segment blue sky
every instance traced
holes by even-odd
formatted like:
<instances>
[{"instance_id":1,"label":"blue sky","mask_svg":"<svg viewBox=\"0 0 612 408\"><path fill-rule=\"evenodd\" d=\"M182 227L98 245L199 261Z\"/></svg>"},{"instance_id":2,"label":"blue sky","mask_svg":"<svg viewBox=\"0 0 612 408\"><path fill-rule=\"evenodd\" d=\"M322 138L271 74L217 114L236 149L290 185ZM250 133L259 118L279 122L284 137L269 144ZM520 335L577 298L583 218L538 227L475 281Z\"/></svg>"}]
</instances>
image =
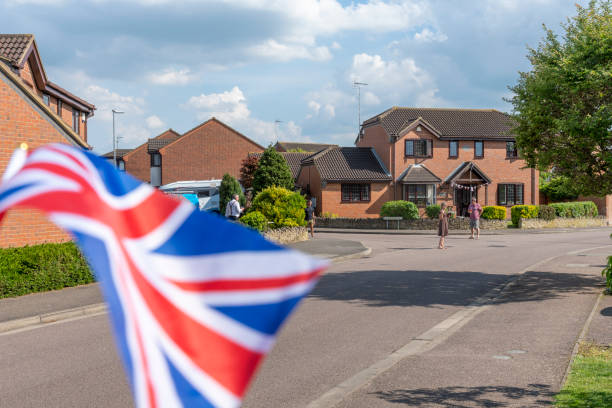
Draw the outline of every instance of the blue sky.
<instances>
[{"instance_id":1,"label":"blue sky","mask_svg":"<svg viewBox=\"0 0 612 408\"><path fill-rule=\"evenodd\" d=\"M0 4L0 29L5 33L34 33L48 78L97 106L95 117L89 121L89 142L99 154L112 149L112 107L126 111L117 120L120 147L134 147L170 127L182 133L214 115L264 146L278 140L323 142L352 145L358 128L357 91L351 84L355 80L369 84L361 89L361 120L395 106L512 109L502 98L510 96L507 86L515 83L520 70L528 70L527 46L536 46L543 36L542 23L558 32L561 22L576 14L575 3L585 5L587 1L543 0L383 0L350 2L342 0L200 0L3 0Z\"/></svg>"}]
</instances>

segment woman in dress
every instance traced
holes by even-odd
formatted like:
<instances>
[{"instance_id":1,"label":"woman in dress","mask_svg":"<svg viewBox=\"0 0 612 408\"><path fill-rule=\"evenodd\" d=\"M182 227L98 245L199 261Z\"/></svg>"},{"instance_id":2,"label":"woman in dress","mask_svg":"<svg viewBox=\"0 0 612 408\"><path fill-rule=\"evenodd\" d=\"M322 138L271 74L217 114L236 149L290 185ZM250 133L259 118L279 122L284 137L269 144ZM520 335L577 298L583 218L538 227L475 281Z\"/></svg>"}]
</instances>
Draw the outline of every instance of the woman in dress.
<instances>
[{"instance_id":1,"label":"woman in dress","mask_svg":"<svg viewBox=\"0 0 612 408\"><path fill-rule=\"evenodd\" d=\"M445 249L445 238L448 234L448 215L446 212L446 203L442 202L440 206L441 207L439 215L439 221L438 234L440 237L438 249Z\"/></svg>"}]
</instances>

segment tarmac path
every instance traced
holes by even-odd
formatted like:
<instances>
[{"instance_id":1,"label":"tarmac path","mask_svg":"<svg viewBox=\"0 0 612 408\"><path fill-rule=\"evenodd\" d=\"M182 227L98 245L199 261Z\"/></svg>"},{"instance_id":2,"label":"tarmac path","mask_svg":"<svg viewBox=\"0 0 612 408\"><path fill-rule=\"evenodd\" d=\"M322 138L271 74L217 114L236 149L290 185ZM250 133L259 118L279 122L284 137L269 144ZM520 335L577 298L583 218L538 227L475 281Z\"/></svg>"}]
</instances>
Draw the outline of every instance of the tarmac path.
<instances>
[{"instance_id":1,"label":"tarmac path","mask_svg":"<svg viewBox=\"0 0 612 408\"><path fill-rule=\"evenodd\" d=\"M450 236L447 250L436 250L437 238L432 235L413 236L377 234L320 234L320 238L358 239L373 250L369 257L333 264L313 292L285 326L272 353L264 363L245 400L244 407L378 407L415 406L424 407L545 406L561 384L574 345L602 289L600 271L607 255L612 253L611 229L603 229L563 233L488 235L472 241L466 236ZM64 321L42 327L0 334L0 407L131 407L131 396L113 345L106 315ZM610 316L598 320L610 326Z\"/></svg>"}]
</instances>

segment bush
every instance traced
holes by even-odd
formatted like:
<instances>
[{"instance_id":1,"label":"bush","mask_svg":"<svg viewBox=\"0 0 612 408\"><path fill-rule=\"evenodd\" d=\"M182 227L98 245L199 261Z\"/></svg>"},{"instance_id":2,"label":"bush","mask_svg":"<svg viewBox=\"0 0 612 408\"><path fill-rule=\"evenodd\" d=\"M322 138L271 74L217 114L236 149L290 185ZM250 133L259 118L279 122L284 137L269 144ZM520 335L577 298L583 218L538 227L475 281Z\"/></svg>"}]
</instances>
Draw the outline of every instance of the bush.
<instances>
[{"instance_id":1,"label":"bush","mask_svg":"<svg viewBox=\"0 0 612 408\"><path fill-rule=\"evenodd\" d=\"M550 206L546 205L540 205L539 208L538 218L548 221L554 220L556 217L556 213L554 208Z\"/></svg>"},{"instance_id":2,"label":"bush","mask_svg":"<svg viewBox=\"0 0 612 408\"><path fill-rule=\"evenodd\" d=\"M507 210L506 212L506 207L500 206L485 206L481 215L482 219L494 219L505 220L506 218Z\"/></svg>"},{"instance_id":3,"label":"bush","mask_svg":"<svg viewBox=\"0 0 612 408\"><path fill-rule=\"evenodd\" d=\"M516 205L511 207L511 218L514 225L518 227L519 219L522 218L538 218L538 210L539 210L538 206L532 205Z\"/></svg>"},{"instance_id":4,"label":"bush","mask_svg":"<svg viewBox=\"0 0 612 408\"><path fill-rule=\"evenodd\" d=\"M338 214L333 213L329 212L323 212L321 216L321 218L332 218L330 219L338 218Z\"/></svg>"},{"instance_id":5,"label":"bush","mask_svg":"<svg viewBox=\"0 0 612 408\"><path fill-rule=\"evenodd\" d=\"M268 222L265 216L261 212L257 211L250 211L248 214L240 218L240 222L250 227L259 231L263 231L267 229Z\"/></svg>"},{"instance_id":6,"label":"bush","mask_svg":"<svg viewBox=\"0 0 612 408\"><path fill-rule=\"evenodd\" d=\"M69 242L58 244L45 244L15 248L0 248L0 298L18 296L30 293L61 289L67 287L90 283L96 279L90 270L86 261L74 243Z\"/></svg>"},{"instance_id":7,"label":"bush","mask_svg":"<svg viewBox=\"0 0 612 408\"><path fill-rule=\"evenodd\" d=\"M430 205L426 207L426 213L429 219L437 219L440 213L441 209L440 205L436 204L432 205Z\"/></svg>"},{"instance_id":8,"label":"bush","mask_svg":"<svg viewBox=\"0 0 612 408\"><path fill-rule=\"evenodd\" d=\"M579 194L579 190L573 180L564 176L557 176L552 178L540 186L540 192L542 193L551 200L557 201L568 200L572 200L578 198Z\"/></svg>"},{"instance_id":9,"label":"bush","mask_svg":"<svg viewBox=\"0 0 612 408\"><path fill-rule=\"evenodd\" d=\"M239 201L242 207L244 207L246 200L239 183L235 178L230 175L226 173L223 177L219 189L219 198L220 206L219 210L221 215L225 215L226 206L232 199L235 194L239 194Z\"/></svg>"},{"instance_id":10,"label":"bush","mask_svg":"<svg viewBox=\"0 0 612 408\"><path fill-rule=\"evenodd\" d=\"M264 215L265 218L273 223L270 227L274 228L303 226L307 224L304 220L305 216L306 200L302 195L296 192L292 192L284 188L278 187L269 187L260 192L254 199L251 207L251 211L257 211Z\"/></svg>"},{"instance_id":11,"label":"bush","mask_svg":"<svg viewBox=\"0 0 612 408\"><path fill-rule=\"evenodd\" d=\"M553 203L549 205L555 209L556 216L566 218L594 217L598 216L598 212L597 207L592 201L585 201L583 202Z\"/></svg>"},{"instance_id":12,"label":"bush","mask_svg":"<svg viewBox=\"0 0 612 408\"><path fill-rule=\"evenodd\" d=\"M259 160L257 169L253 175L252 187L255 195L267 188L276 186L284 188L289 190L293 190L295 184L288 164L284 157L277 152L274 148L270 146L264 152Z\"/></svg>"},{"instance_id":13,"label":"bush","mask_svg":"<svg viewBox=\"0 0 612 408\"><path fill-rule=\"evenodd\" d=\"M612 256L611 256L607 258L609 259L608 260L606 268L602 271L602 275L606 280L606 285L608 292L612 294Z\"/></svg>"},{"instance_id":14,"label":"bush","mask_svg":"<svg viewBox=\"0 0 612 408\"><path fill-rule=\"evenodd\" d=\"M412 202L401 200L397 201L391 201L384 203L381 209L380 213L381 217L397 217L401 216L402 218L407 220L412 219L419 219L419 214L417 206Z\"/></svg>"}]
</instances>

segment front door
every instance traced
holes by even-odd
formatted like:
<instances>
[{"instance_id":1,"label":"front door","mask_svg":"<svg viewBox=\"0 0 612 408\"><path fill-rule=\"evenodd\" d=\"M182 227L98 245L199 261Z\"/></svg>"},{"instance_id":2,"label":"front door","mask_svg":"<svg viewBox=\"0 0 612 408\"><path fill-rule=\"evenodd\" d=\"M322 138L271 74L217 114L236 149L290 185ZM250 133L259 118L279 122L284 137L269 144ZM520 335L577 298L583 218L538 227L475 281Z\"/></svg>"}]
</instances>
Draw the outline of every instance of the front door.
<instances>
[{"instance_id":1,"label":"front door","mask_svg":"<svg viewBox=\"0 0 612 408\"><path fill-rule=\"evenodd\" d=\"M463 189L455 188L455 199L456 211L456 215L466 217L468 216L467 209L471 202L472 195L477 197L477 192L476 187L474 191L467 189Z\"/></svg>"}]
</instances>

